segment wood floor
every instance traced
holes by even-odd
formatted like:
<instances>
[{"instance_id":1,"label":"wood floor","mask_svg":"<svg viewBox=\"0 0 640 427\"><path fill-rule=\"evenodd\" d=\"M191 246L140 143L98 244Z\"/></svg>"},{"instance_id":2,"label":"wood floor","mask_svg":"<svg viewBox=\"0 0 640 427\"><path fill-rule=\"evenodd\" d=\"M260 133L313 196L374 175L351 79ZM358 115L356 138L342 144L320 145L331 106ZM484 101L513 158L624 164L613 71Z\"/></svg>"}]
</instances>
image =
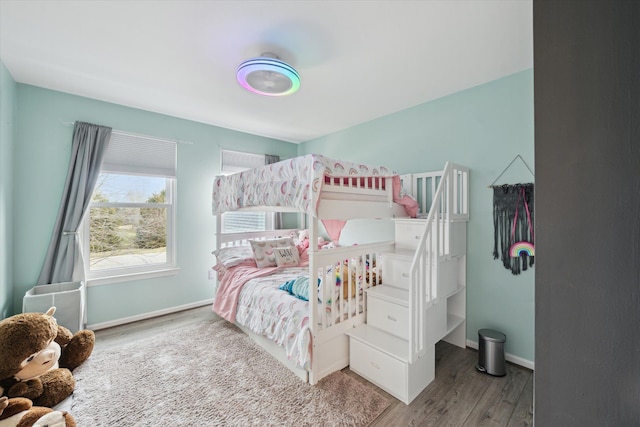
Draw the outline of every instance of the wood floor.
<instances>
[{"instance_id":1,"label":"wood floor","mask_svg":"<svg viewBox=\"0 0 640 427\"><path fill-rule=\"evenodd\" d=\"M377 427L392 426L533 426L533 374L531 370L508 363L506 367L507 373L505 377L494 377L477 371L475 367L479 356L476 350L460 348L442 341L436 344L436 379L419 395L408 406L397 400L371 425ZM356 374L349 374L359 378Z\"/></svg>"},{"instance_id":2,"label":"wood floor","mask_svg":"<svg viewBox=\"0 0 640 427\"><path fill-rule=\"evenodd\" d=\"M436 378L410 405L406 405L379 389L380 393L388 397L392 404L370 425L374 427L405 426L533 426L533 374L531 370L507 363L507 375L503 377L494 377L479 372L474 368L477 361L477 351L470 349L462 349L444 342L439 342L436 346ZM217 317L211 310L210 305L160 317L102 330L96 331L96 349L105 348L127 341L151 335L160 330L167 330ZM345 367L344 372L362 382L366 381Z\"/></svg>"}]
</instances>

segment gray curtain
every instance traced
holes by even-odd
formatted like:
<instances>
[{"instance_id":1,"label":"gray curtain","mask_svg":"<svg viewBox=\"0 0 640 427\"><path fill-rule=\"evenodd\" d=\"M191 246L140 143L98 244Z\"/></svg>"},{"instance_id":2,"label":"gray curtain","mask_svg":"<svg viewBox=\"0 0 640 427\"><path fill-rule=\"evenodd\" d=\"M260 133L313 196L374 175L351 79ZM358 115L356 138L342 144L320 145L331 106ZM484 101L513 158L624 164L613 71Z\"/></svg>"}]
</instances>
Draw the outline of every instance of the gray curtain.
<instances>
[{"instance_id":1,"label":"gray curtain","mask_svg":"<svg viewBox=\"0 0 640 427\"><path fill-rule=\"evenodd\" d=\"M74 128L70 163L62 198L51 240L38 283L40 285L84 280L84 265L78 231L80 224L89 204L91 196L99 175L101 166L111 135L111 128L88 123L76 122Z\"/></svg>"},{"instance_id":2,"label":"gray curtain","mask_svg":"<svg viewBox=\"0 0 640 427\"><path fill-rule=\"evenodd\" d=\"M274 229L282 229L283 225L283 220L281 211L274 214ZM280 161L280 156L276 155L265 154L265 165L276 163Z\"/></svg>"}]
</instances>

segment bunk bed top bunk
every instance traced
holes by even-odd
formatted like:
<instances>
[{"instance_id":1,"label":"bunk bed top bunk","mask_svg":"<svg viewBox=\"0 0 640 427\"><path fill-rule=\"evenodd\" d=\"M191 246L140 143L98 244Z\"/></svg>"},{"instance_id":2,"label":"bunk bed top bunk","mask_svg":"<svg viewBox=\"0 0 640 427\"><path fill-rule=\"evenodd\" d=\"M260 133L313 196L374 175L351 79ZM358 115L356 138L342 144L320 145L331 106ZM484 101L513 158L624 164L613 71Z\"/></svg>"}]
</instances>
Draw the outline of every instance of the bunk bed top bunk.
<instances>
[{"instance_id":1,"label":"bunk bed top bunk","mask_svg":"<svg viewBox=\"0 0 640 427\"><path fill-rule=\"evenodd\" d=\"M302 212L319 219L349 219L363 217L416 216L417 206L414 200L403 193L399 175L385 166L373 166L346 161L331 159L321 155L312 154L289 159L231 175L215 177L212 194L212 210L214 215L237 210L253 210L291 212ZM361 206L354 209L345 208L344 202L369 205L365 208ZM405 207L404 211L396 209L391 211L394 207L394 203Z\"/></svg>"}]
</instances>

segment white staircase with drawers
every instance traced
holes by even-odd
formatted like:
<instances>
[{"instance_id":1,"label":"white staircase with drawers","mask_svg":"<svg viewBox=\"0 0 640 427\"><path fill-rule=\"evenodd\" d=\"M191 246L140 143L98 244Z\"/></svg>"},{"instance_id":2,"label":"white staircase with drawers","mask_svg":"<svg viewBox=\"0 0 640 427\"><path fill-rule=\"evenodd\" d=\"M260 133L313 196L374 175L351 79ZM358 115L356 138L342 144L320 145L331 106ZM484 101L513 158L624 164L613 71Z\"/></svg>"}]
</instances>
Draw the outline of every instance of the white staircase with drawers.
<instances>
[{"instance_id":1,"label":"white staircase with drawers","mask_svg":"<svg viewBox=\"0 0 640 427\"><path fill-rule=\"evenodd\" d=\"M435 344L442 339L464 348L466 343L466 227L468 219L468 169L448 163L441 175L427 178L431 180L431 207L426 218L395 218L395 251L380 255L379 266L383 283L366 291L367 323L346 332L350 339L350 369L380 387L408 405L435 377ZM420 180L426 178L412 176L414 192L417 187L424 192L421 204L426 204L428 185Z\"/></svg>"}]
</instances>

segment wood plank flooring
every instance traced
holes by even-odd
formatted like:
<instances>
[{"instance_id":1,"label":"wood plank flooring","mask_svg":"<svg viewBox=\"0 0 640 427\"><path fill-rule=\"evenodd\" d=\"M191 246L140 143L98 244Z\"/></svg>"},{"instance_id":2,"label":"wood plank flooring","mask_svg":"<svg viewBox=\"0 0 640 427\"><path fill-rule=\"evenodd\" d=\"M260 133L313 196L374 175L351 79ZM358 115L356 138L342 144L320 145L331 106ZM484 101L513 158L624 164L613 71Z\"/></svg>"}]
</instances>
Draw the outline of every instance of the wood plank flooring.
<instances>
[{"instance_id":1,"label":"wood plank flooring","mask_svg":"<svg viewBox=\"0 0 640 427\"><path fill-rule=\"evenodd\" d=\"M408 406L394 399L394 403L371 425L376 427L391 426L533 426L533 374L531 370L515 365L507 363L507 375L503 377L494 377L477 371L475 367L477 360L477 351L470 349L462 349L442 341L436 345L436 379L414 400Z\"/></svg>"},{"instance_id":2,"label":"wood plank flooring","mask_svg":"<svg viewBox=\"0 0 640 427\"><path fill-rule=\"evenodd\" d=\"M388 397L392 403L371 425L372 427L407 426L469 426L533 426L533 371L507 362L507 375L503 377L494 377L478 372L475 368L477 361L477 351L470 349L462 349L445 342L439 342L436 346L436 378L410 405L406 405L378 388L380 393ZM168 315L102 330L96 331L96 349L105 348L124 342L149 336L160 330L169 330L216 317L209 305ZM344 372L361 382L367 381L345 367Z\"/></svg>"}]
</instances>

